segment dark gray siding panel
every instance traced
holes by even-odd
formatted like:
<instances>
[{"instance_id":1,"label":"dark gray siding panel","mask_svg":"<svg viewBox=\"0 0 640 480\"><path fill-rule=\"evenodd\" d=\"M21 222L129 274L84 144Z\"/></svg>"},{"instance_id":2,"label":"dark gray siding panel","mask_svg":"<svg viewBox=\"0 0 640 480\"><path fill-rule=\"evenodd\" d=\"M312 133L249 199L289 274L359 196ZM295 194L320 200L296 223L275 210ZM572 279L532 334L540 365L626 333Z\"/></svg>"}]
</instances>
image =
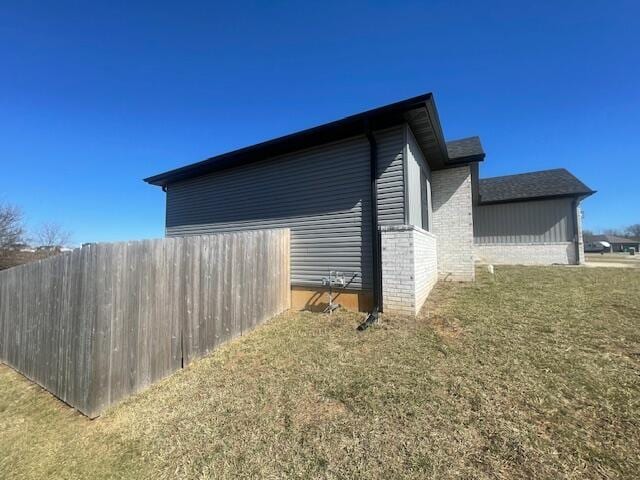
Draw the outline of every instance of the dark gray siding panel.
<instances>
[{"instance_id":1,"label":"dark gray siding panel","mask_svg":"<svg viewBox=\"0 0 640 480\"><path fill-rule=\"evenodd\" d=\"M170 185L167 190L166 234L170 236L283 227L291 228L291 268L293 285L317 286L331 268L357 274L350 287L370 289L372 276L370 213L369 143L364 136L321 146L246 166L196 178ZM374 133L378 146L378 211L380 224L404 223L403 149L404 145L404 125Z\"/></svg>"},{"instance_id":2,"label":"dark gray siding panel","mask_svg":"<svg viewBox=\"0 0 640 480\"><path fill-rule=\"evenodd\" d=\"M403 171L404 131L403 125L379 132L375 135L378 146L378 220L380 225L404 224L404 175Z\"/></svg>"},{"instance_id":3,"label":"dark gray siding panel","mask_svg":"<svg viewBox=\"0 0 640 480\"><path fill-rule=\"evenodd\" d=\"M370 289L371 275L369 144L364 136L322 146L234 169L227 170L170 185L167 190L166 232L168 236L281 227L291 228L291 260L292 284L317 286L330 268L358 273L351 287ZM388 148L383 144L380 149L386 152Z\"/></svg>"},{"instance_id":4,"label":"dark gray siding panel","mask_svg":"<svg viewBox=\"0 0 640 480\"><path fill-rule=\"evenodd\" d=\"M526 202L518 202L478 206L474 209L474 239L477 244L567 242L573 240L574 234L572 203L572 199L554 199L549 200Z\"/></svg>"}]
</instances>

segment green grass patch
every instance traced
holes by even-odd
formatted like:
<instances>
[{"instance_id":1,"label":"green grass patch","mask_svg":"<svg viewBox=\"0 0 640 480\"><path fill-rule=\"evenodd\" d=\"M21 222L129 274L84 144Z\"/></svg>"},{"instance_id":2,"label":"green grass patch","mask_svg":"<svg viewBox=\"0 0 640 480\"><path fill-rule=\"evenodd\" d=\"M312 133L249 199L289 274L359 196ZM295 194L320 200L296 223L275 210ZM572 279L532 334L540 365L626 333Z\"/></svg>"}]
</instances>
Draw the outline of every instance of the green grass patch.
<instances>
[{"instance_id":1,"label":"green grass patch","mask_svg":"<svg viewBox=\"0 0 640 480\"><path fill-rule=\"evenodd\" d=\"M498 267L494 279L481 270L476 284L438 284L422 314L416 319L385 316L380 324L360 334L354 330L363 316L344 312L331 316L307 313L285 314L114 408L91 422L5 366L0 368L0 477L7 478L426 478L638 478L640 458L640 272L630 269Z\"/></svg>"}]
</instances>

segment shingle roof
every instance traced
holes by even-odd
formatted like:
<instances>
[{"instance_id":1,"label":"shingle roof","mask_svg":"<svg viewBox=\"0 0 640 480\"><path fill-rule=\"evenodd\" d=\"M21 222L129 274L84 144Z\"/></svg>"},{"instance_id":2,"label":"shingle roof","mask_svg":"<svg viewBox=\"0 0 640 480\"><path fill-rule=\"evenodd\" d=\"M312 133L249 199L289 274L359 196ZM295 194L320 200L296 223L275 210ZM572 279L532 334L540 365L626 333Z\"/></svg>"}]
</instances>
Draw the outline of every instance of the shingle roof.
<instances>
[{"instance_id":1,"label":"shingle roof","mask_svg":"<svg viewBox=\"0 0 640 480\"><path fill-rule=\"evenodd\" d=\"M603 234L599 235L585 235L584 238L585 242L594 242L605 241L609 243L635 244L638 244L640 241L628 238L612 235Z\"/></svg>"},{"instance_id":2,"label":"shingle roof","mask_svg":"<svg viewBox=\"0 0 640 480\"><path fill-rule=\"evenodd\" d=\"M480 203L495 203L529 199L568 196L586 196L596 193L564 168L513 175L480 179L479 183Z\"/></svg>"},{"instance_id":3,"label":"shingle roof","mask_svg":"<svg viewBox=\"0 0 640 480\"><path fill-rule=\"evenodd\" d=\"M472 157L477 157L481 160L485 155L479 136L475 136L446 142L446 146L449 158L453 162Z\"/></svg>"}]
</instances>

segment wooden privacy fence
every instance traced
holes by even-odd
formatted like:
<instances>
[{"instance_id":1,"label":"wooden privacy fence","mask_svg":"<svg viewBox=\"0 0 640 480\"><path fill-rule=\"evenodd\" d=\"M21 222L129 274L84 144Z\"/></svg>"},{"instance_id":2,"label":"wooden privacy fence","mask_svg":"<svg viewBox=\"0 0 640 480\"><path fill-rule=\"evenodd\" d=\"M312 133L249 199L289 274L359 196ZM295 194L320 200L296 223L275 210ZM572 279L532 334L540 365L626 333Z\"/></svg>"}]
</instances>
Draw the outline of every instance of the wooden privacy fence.
<instances>
[{"instance_id":1,"label":"wooden privacy fence","mask_svg":"<svg viewBox=\"0 0 640 480\"><path fill-rule=\"evenodd\" d=\"M166 376L225 342L245 332L290 307L289 230L269 230L91 245L60 255L0 272L0 359L88 416L95 417L111 404Z\"/></svg>"}]
</instances>

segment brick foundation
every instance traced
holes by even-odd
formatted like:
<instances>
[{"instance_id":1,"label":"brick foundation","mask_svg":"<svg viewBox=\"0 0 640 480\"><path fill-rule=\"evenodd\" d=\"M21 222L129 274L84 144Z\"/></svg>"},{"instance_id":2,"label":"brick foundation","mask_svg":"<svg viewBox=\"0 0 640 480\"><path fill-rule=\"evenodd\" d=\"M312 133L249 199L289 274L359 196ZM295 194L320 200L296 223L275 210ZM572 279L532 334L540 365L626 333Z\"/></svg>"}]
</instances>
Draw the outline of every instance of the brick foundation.
<instances>
[{"instance_id":1,"label":"brick foundation","mask_svg":"<svg viewBox=\"0 0 640 480\"><path fill-rule=\"evenodd\" d=\"M438 276L436 239L434 235L417 227L407 225L381 226L383 308L385 313L397 313L413 315L417 314L423 305L429 293L435 284Z\"/></svg>"},{"instance_id":2,"label":"brick foundation","mask_svg":"<svg viewBox=\"0 0 640 480\"><path fill-rule=\"evenodd\" d=\"M474 250L477 261L481 263L495 264L530 265L575 264L575 244L572 242L562 242L558 243L550 243L536 244L532 243L490 244L475 245Z\"/></svg>"}]
</instances>

